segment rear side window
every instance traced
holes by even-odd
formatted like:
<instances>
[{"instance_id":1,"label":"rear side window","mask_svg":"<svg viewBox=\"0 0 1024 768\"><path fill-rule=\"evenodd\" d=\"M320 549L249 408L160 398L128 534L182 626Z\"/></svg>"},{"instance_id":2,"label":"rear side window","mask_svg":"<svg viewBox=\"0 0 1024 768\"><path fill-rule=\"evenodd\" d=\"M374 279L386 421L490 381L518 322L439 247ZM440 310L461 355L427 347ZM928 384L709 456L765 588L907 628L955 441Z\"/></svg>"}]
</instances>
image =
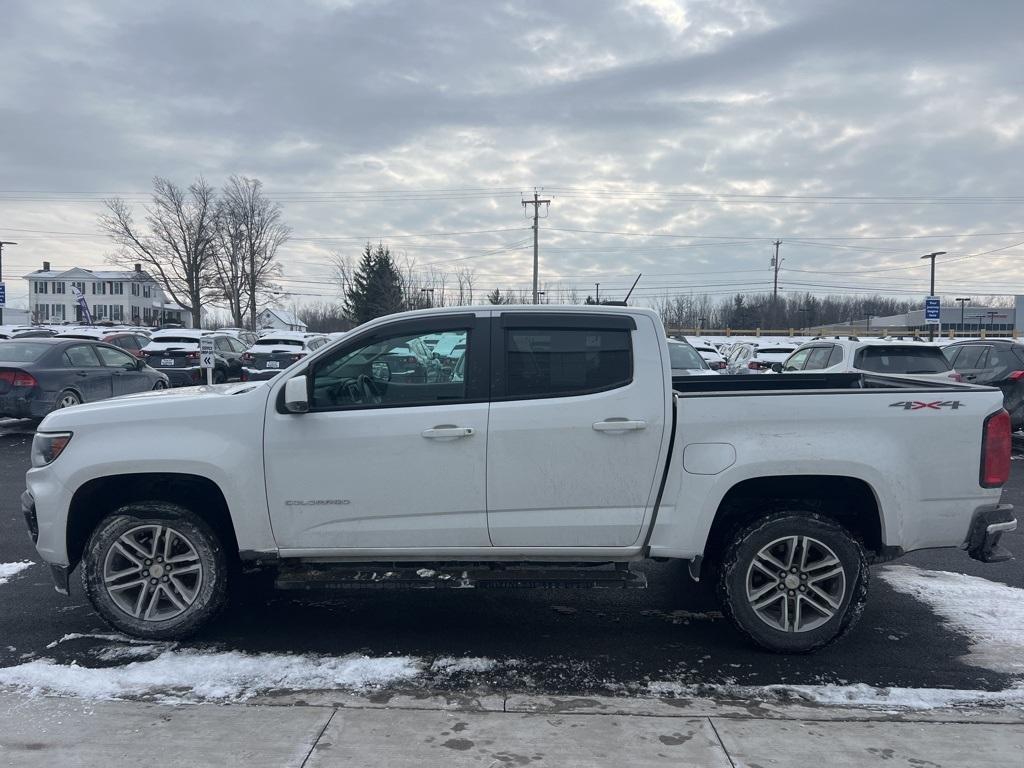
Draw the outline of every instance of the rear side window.
<instances>
[{"instance_id":1,"label":"rear side window","mask_svg":"<svg viewBox=\"0 0 1024 768\"><path fill-rule=\"evenodd\" d=\"M862 349L858 354L856 367L862 370L883 374L921 374L942 373L950 370L949 363L940 350L933 347L925 347L919 348L874 346Z\"/></svg>"},{"instance_id":2,"label":"rear side window","mask_svg":"<svg viewBox=\"0 0 1024 768\"><path fill-rule=\"evenodd\" d=\"M834 344L828 361L827 367L831 367L842 362L844 353L842 347Z\"/></svg>"},{"instance_id":3,"label":"rear side window","mask_svg":"<svg viewBox=\"0 0 1024 768\"><path fill-rule=\"evenodd\" d=\"M632 353L630 331L623 329L570 328L562 329L506 328L505 333L505 371L507 396L515 398L532 398L580 395L608 390L627 385L632 381Z\"/></svg>"},{"instance_id":4,"label":"rear side window","mask_svg":"<svg viewBox=\"0 0 1024 768\"><path fill-rule=\"evenodd\" d=\"M53 347L49 345L37 343L12 341L5 341L0 346L0 362L31 362L36 360Z\"/></svg>"},{"instance_id":5,"label":"rear side window","mask_svg":"<svg viewBox=\"0 0 1024 768\"><path fill-rule=\"evenodd\" d=\"M956 357L955 367L959 369L974 369L983 367L983 360L988 349L988 347L981 345L968 345L960 348L960 352Z\"/></svg>"},{"instance_id":6,"label":"rear side window","mask_svg":"<svg viewBox=\"0 0 1024 768\"><path fill-rule=\"evenodd\" d=\"M100 363L92 347L83 345L71 347L65 351L65 358L67 363L72 367L98 367Z\"/></svg>"},{"instance_id":7,"label":"rear side window","mask_svg":"<svg viewBox=\"0 0 1024 768\"><path fill-rule=\"evenodd\" d=\"M701 369L707 367L696 350L688 345L680 343L669 343L670 362L673 369Z\"/></svg>"}]
</instances>

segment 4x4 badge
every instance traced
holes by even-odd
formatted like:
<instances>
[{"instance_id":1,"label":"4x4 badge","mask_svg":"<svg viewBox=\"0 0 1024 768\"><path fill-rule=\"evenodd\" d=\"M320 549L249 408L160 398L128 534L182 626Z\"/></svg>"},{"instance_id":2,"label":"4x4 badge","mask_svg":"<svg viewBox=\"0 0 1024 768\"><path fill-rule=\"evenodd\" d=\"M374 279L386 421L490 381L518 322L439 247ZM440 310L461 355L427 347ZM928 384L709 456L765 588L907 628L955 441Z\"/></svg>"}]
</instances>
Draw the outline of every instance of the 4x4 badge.
<instances>
[{"instance_id":1,"label":"4x4 badge","mask_svg":"<svg viewBox=\"0 0 1024 768\"><path fill-rule=\"evenodd\" d=\"M917 401L903 401L892 403L888 407L899 407L905 410L925 410L930 409L939 410L943 408L959 409L961 405L961 401L954 400L952 401L933 401L929 402Z\"/></svg>"}]
</instances>

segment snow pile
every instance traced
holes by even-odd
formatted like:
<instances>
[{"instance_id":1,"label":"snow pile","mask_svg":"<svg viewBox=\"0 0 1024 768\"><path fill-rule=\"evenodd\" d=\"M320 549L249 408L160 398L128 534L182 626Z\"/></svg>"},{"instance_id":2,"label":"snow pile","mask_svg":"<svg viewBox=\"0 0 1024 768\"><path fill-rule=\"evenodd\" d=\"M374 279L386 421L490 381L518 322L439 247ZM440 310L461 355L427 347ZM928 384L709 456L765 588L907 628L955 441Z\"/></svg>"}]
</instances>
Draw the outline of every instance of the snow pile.
<instances>
[{"instance_id":1,"label":"snow pile","mask_svg":"<svg viewBox=\"0 0 1024 768\"><path fill-rule=\"evenodd\" d=\"M0 563L0 584L6 584L10 578L35 564L31 561L20 561L22 562Z\"/></svg>"},{"instance_id":2,"label":"snow pile","mask_svg":"<svg viewBox=\"0 0 1024 768\"><path fill-rule=\"evenodd\" d=\"M911 566L892 566L882 569L879 575L896 590L909 594L928 605L957 631L967 636L971 644L971 652L962 660L969 664L1008 674L1024 675L1024 590L976 577L941 571L924 570Z\"/></svg>"},{"instance_id":3,"label":"snow pile","mask_svg":"<svg viewBox=\"0 0 1024 768\"><path fill-rule=\"evenodd\" d=\"M1024 687L1016 687L1001 691L962 690L925 688L873 687L865 684L843 685L776 685L760 686L722 685L689 685L663 681L650 683L647 690L653 695L674 697L727 699L793 703L808 703L820 705L915 710L983 705L1024 707Z\"/></svg>"},{"instance_id":4,"label":"snow pile","mask_svg":"<svg viewBox=\"0 0 1024 768\"><path fill-rule=\"evenodd\" d=\"M76 664L62 665L46 659L0 669L0 685L11 685L36 693L70 695L92 699L113 699L129 697L154 697L169 701L208 700L241 701L268 691L349 689L356 690L379 687L416 677L422 670L421 662L409 657L369 657L353 654L342 657L325 657L308 655L248 654L237 652L207 652L180 650L161 653L157 658L116 667L88 668Z\"/></svg>"},{"instance_id":5,"label":"snow pile","mask_svg":"<svg viewBox=\"0 0 1024 768\"><path fill-rule=\"evenodd\" d=\"M430 670L434 673L446 675L461 673L473 673L482 674L492 670L498 665L495 661L482 657L467 657L463 658L449 657L438 657L432 664Z\"/></svg>"}]
</instances>

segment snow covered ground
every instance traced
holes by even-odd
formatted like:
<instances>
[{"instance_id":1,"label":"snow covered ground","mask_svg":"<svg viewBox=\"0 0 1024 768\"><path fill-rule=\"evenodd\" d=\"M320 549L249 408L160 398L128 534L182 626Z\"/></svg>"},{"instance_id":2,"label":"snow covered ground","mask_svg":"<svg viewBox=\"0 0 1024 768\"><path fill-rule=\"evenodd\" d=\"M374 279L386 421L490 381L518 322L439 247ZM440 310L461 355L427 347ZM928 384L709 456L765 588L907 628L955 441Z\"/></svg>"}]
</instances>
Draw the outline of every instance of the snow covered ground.
<instances>
[{"instance_id":1,"label":"snow covered ground","mask_svg":"<svg viewBox=\"0 0 1024 768\"><path fill-rule=\"evenodd\" d=\"M972 651L963 659L965 663L1003 673L1024 676L1024 590L972 576L949 572L925 570L911 566L888 566L879 572L880 577L896 590L906 593L927 604L955 630L969 638Z\"/></svg>"},{"instance_id":2,"label":"snow covered ground","mask_svg":"<svg viewBox=\"0 0 1024 768\"><path fill-rule=\"evenodd\" d=\"M22 562L0 563L0 585L7 583L9 579L35 564L30 561L20 561Z\"/></svg>"}]
</instances>

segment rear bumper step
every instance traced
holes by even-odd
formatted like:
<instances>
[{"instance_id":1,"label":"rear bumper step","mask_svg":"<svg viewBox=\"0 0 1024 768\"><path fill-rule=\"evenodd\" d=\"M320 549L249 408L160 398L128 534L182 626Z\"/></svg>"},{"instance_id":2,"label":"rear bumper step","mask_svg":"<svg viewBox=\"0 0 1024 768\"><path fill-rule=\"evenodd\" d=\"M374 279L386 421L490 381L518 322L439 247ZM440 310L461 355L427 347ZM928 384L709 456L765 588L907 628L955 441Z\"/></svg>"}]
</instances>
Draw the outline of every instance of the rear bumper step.
<instances>
[{"instance_id":1,"label":"rear bumper step","mask_svg":"<svg viewBox=\"0 0 1024 768\"><path fill-rule=\"evenodd\" d=\"M517 588L647 588L647 579L643 573L623 569L591 568L502 569L474 567L461 568L457 567L431 568L424 566L377 567L319 564L298 566L284 566L279 569L275 585L280 590L323 590L393 588L434 589Z\"/></svg>"},{"instance_id":2,"label":"rear bumper step","mask_svg":"<svg viewBox=\"0 0 1024 768\"><path fill-rule=\"evenodd\" d=\"M1002 534L1016 530L1018 524L1011 504L1000 504L983 507L976 510L964 546L971 558L986 563L1002 562L1012 558L1012 553L1000 545Z\"/></svg>"}]
</instances>

